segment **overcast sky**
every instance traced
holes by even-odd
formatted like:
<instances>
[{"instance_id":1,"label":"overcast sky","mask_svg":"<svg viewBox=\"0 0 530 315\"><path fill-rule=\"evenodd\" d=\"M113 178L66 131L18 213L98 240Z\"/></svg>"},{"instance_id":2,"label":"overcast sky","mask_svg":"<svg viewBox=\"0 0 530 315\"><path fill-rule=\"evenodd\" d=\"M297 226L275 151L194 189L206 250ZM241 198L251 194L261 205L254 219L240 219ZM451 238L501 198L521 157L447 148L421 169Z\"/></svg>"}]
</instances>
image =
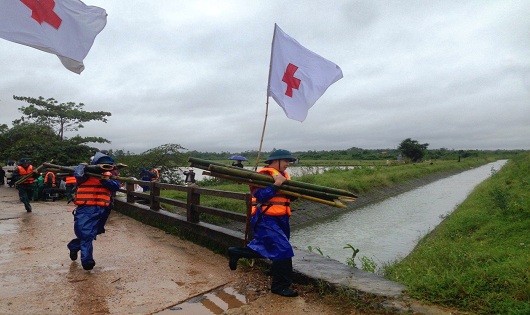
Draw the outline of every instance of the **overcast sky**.
<instances>
[{"instance_id":1,"label":"overcast sky","mask_svg":"<svg viewBox=\"0 0 530 315\"><path fill-rule=\"evenodd\" d=\"M468 149L530 149L530 1L433 1L173 1L86 0L85 4L103 7L108 13L107 25L99 35L84 61L85 70L79 75L67 70L54 55L0 39L0 124L11 126L13 120L22 117L18 108L29 104L13 100L13 96L54 98L60 102L84 103L86 111L108 111L112 114L107 123L91 122L78 132L82 136L100 136L112 141L110 145L94 145L104 149L119 149L139 153L162 144L177 143L190 150L235 153L259 148L265 114L271 43L275 23L304 46L340 66L345 76L330 87L309 111L307 119L302 123L287 118L281 108L270 98L263 150L282 148L295 151L344 149L355 147L370 149L396 148L403 139L410 138L429 144L429 148Z\"/></svg>"}]
</instances>

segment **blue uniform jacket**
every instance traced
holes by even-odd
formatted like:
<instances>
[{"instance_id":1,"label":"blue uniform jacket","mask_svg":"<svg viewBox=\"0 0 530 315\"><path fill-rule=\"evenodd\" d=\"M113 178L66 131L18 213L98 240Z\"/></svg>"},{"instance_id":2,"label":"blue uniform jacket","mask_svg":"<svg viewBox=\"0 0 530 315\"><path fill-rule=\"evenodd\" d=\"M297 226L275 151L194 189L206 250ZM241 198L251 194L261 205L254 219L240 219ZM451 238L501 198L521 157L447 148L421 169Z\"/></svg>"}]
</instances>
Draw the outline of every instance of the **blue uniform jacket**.
<instances>
[{"instance_id":1,"label":"blue uniform jacket","mask_svg":"<svg viewBox=\"0 0 530 315\"><path fill-rule=\"evenodd\" d=\"M255 236L247 246L267 258L273 260L279 260L291 258L294 254L292 247L289 241L290 236L289 215L277 216L270 216L262 213L262 208L258 209L251 219L251 225ZM258 188L253 191L253 195L259 204L264 203L276 195L278 188L273 185L262 188Z\"/></svg>"}]
</instances>

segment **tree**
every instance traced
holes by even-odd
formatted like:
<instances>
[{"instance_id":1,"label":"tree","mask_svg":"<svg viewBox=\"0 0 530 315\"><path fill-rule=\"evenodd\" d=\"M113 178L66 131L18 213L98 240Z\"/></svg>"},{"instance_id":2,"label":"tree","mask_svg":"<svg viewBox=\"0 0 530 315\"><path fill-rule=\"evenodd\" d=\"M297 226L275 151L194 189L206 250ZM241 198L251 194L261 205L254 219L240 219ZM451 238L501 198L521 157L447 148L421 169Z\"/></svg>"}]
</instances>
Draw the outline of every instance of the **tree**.
<instances>
[{"instance_id":1,"label":"tree","mask_svg":"<svg viewBox=\"0 0 530 315\"><path fill-rule=\"evenodd\" d=\"M20 123L7 130L0 130L0 146L2 149L0 152L0 159L5 160L12 159L17 160L23 157L28 157L32 159L34 165L38 165L46 161L51 161L53 158L55 164L71 165L75 165L81 162L88 162L88 158L98 149L78 143L77 138L65 140L61 140L54 130L49 126L26 122Z\"/></svg>"},{"instance_id":2,"label":"tree","mask_svg":"<svg viewBox=\"0 0 530 315\"><path fill-rule=\"evenodd\" d=\"M404 157L409 158L413 162L418 162L422 160L429 144L427 143L423 144L419 144L418 141L408 138L403 140L399 146L398 149Z\"/></svg>"},{"instance_id":3,"label":"tree","mask_svg":"<svg viewBox=\"0 0 530 315\"><path fill-rule=\"evenodd\" d=\"M84 127L83 123L96 120L106 123L107 121L106 116L112 116L110 112L99 111L95 112L83 111L84 103L77 104L73 102L63 103L59 103L53 98L44 99L41 95L37 100L37 98L13 96L15 100L25 101L31 105L23 106L18 109L25 115L19 119L13 121L14 126L24 122L30 122L50 126L63 141L65 131L76 131ZM109 142L105 138L105 142Z\"/></svg>"},{"instance_id":4,"label":"tree","mask_svg":"<svg viewBox=\"0 0 530 315\"><path fill-rule=\"evenodd\" d=\"M151 169L154 167L160 167L163 181L169 183L177 183L181 182L176 171L177 167L187 164L187 156L179 151L183 150L187 150L178 144L166 144L150 149L138 155L124 154L123 150L118 150L112 154L116 159L116 160L129 166L121 171L121 173L126 176L138 177L142 168Z\"/></svg>"}]
</instances>

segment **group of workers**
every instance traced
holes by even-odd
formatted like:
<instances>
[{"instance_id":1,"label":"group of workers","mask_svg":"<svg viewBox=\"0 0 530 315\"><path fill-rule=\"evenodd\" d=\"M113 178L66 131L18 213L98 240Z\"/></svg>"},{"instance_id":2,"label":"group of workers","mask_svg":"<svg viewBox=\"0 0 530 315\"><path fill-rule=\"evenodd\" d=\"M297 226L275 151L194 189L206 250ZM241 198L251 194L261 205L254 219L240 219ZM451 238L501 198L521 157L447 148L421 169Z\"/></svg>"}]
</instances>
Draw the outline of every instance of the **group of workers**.
<instances>
[{"instance_id":1,"label":"group of workers","mask_svg":"<svg viewBox=\"0 0 530 315\"><path fill-rule=\"evenodd\" d=\"M269 175L274 179L274 183L264 187L250 187L253 198L251 216L252 240L244 247L228 247L229 261L228 265L231 270L236 270L239 259L244 258L254 259L258 258L271 260L271 292L280 296L291 297L299 296L297 292L291 288L293 271L292 260L294 252L290 242L290 229L289 218L291 214L291 197L282 193L281 185L290 178L286 168L297 159L287 150L278 149L272 152L265 161L267 165L261 169L258 173ZM119 174L115 166L112 171L105 171L96 175L87 171L88 164L80 164L74 168L73 176L76 182L77 188L73 202L77 206L73 212L74 218L74 232L76 237L67 244L70 260L77 261L79 252L82 267L86 270L92 270L96 264L93 255L93 242L98 235L105 232L105 224L112 208L115 193L120 187L120 182L114 178ZM24 204L28 212L32 211L29 201L35 176L27 176L25 181L18 185L20 199ZM115 165L114 159L110 156L98 151L91 160L90 165L106 164ZM22 159L20 165L15 173L18 178L34 173L33 167L27 159ZM49 175L53 184L53 176Z\"/></svg>"},{"instance_id":2,"label":"group of workers","mask_svg":"<svg viewBox=\"0 0 530 315\"><path fill-rule=\"evenodd\" d=\"M76 184L75 179L73 176L66 174L61 174L61 176L55 172L48 170L44 173L39 173L38 170L33 167L29 158L21 158L13 170L9 185L14 186L18 189L20 199L24 204L27 212L31 212L32 208L30 202L40 200L45 201L58 199L60 194L65 194L69 201L71 198ZM20 183L16 185L14 184L24 177L27 177ZM4 181L2 176L2 185Z\"/></svg>"},{"instance_id":3,"label":"group of workers","mask_svg":"<svg viewBox=\"0 0 530 315\"><path fill-rule=\"evenodd\" d=\"M103 169L98 173L89 173L85 170L90 166L84 162L74 168L73 174L67 174L65 182L65 188L68 201L73 201L76 206L73 212L74 218L74 233L76 237L67 244L70 260L77 260L79 251L82 268L86 270L92 270L96 264L93 256L93 242L99 234L105 233L105 224L111 212L116 191L120 188L120 183L112 177L119 175L116 167ZM42 177L44 190L51 189L57 185L57 175L49 169L43 176L33 167L29 158L22 158L13 173L13 180L19 193L20 200L24 205L27 212L32 212L31 200L34 193L34 187L37 178ZM97 152L91 159L90 165L115 165L114 159L105 153Z\"/></svg>"}]
</instances>

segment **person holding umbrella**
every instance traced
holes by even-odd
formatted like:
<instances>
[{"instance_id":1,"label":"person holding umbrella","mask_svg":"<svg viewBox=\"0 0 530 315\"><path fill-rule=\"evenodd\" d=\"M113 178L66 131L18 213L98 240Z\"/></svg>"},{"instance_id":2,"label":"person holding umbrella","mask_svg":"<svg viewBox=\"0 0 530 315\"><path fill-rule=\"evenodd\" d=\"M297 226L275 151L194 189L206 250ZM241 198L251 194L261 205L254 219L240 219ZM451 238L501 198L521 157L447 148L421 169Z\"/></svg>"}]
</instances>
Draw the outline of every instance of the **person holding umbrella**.
<instances>
[{"instance_id":1,"label":"person holding umbrella","mask_svg":"<svg viewBox=\"0 0 530 315\"><path fill-rule=\"evenodd\" d=\"M229 159L235 161L232 164L232 166L243 168L245 166L242 163L242 161L247 161L247 158L243 157L245 156L238 155L234 155L229 158Z\"/></svg>"},{"instance_id":2,"label":"person holding umbrella","mask_svg":"<svg viewBox=\"0 0 530 315\"><path fill-rule=\"evenodd\" d=\"M232 166L243 168L244 166L240 160L236 160L238 161L234 161L232 164Z\"/></svg>"}]
</instances>

